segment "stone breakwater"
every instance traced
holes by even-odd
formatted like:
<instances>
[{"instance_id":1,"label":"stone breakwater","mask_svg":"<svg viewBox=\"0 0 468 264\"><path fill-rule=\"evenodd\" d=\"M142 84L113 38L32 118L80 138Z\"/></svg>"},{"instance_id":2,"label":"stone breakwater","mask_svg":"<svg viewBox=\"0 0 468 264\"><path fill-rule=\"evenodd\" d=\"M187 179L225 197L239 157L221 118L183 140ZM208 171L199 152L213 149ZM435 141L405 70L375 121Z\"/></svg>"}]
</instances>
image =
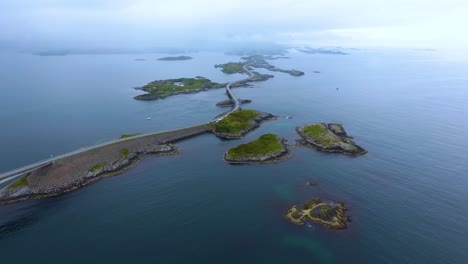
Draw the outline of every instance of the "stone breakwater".
<instances>
[{"instance_id":1,"label":"stone breakwater","mask_svg":"<svg viewBox=\"0 0 468 264\"><path fill-rule=\"evenodd\" d=\"M30 173L26 176L27 182L27 186L15 187L5 187L0 192L0 204L6 204L22 200L35 199L46 197L56 196L66 192L72 191L102 178L119 174L138 164L142 157L148 155L159 156L179 154L180 149L170 143L175 142L201 134L210 132L210 128L206 125L201 125L192 127L149 135L133 139L118 141L113 144L90 150L55 161L52 165L38 169Z\"/></svg>"}]
</instances>

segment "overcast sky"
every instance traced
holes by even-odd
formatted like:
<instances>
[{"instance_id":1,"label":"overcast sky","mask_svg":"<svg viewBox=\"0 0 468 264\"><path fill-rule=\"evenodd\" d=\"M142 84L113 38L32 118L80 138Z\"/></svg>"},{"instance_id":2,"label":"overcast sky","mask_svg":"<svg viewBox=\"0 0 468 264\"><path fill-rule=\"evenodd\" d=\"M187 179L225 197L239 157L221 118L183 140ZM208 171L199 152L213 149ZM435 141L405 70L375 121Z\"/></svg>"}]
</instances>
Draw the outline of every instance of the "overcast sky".
<instances>
[{"instance_id":1,"label":"overcast sky","mask_svg":"<svg viewBox=\"0 0 468 264\"><path fill-rule=\"evenodd\" d=\"M446 0L442 1L420 0L305 0L301 1L279 0L257 1L253 0L99 0L0 0L0 44L21 47L127 47L132 48L158 46L194 46L199 47L221 42L272 42L286 44L307 44L315 46L375 47L432 48L468 48L468 0Z\"/></svg>"}]
</instances>

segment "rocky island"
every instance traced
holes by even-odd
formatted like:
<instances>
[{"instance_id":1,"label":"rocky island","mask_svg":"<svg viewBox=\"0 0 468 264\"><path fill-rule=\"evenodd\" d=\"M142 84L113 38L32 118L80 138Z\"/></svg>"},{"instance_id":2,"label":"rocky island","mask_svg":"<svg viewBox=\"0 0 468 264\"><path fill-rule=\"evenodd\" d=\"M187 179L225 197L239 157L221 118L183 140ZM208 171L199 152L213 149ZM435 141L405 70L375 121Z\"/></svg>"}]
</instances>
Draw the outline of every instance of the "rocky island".
<instances>
[{"instance_id":1,"label":"rocky island","mask_svg":"<svg viewBox=\"0 0 468 264\"><path fill-rule=\"evenodd\" d=\"M169 96L180 94L184 94L195 93L215 88L219 88L224 87L224 84L215 83L208 79L203 77L198 77L194 78L180 78L176 79L160 80L154 81L143 86L134 89L141 90L148 93L140 95L134 97L135 99L140 100L153 100L165 98Z\"/></svg>"},{"instance_id":2,"label":"rocky island","mask_svg":"<svg viewBox=\"0 0 468 264\"><path fill-rule=\"evenodd\" d=\"M329 228L334 229L346 229L347 227L346 223L349 222L349 218L345 215L347 210L344 205L344 203L324 202L320 199L313 199L302 206L301 210L295 206L290 207L287 212L285 216L291 223L298 225L302 225L308 221L308 220L317 223L324 225Z\"/></svg>"},{"instance_id":3,"label":"rocky island","mask_svg":"<svg viewBox=\"0 0 468 264\"><path fill-rule=\"evenodd\" d=\"M221 68L221 72L222 71L227 74L243 73L247 73L246 72L244 68L244 65L246 65L246 63L236 62L228 62L230 63L221 64L217 64L216 63L215 68Z\"/></svg>"},{"instance_id":4,"label":"rocky island","mask_svg":"<svg viewBox=\"0 0 468 264\"><path fill-rule=\"evenodd\" d=\"M272 114L259 112L254 110L237 110L226 117L220 121L212 125L212 132L218 137L226 139L235 139L242 138L244 135L258 127L264 121L276 119Z\"/></svg>"},{"instance_id":5,"label":"rocky island","mask_svg":"<svg viewBox=\"0 0 468 264\"><path fill-rule=\"evenodd\" d=\"M341 153L353 156L359 156L367 153L367 151L354 143L353 138L347 134L343 127L339 124L329 123L331 124L319 123L296 127L297 133L301 136L301 140L297 140L298 144L310 147L326 152L332 152Z\"/></svg>"},{"instance_id":6,"label":"rocky island","mask_svg":"<svg viewBox=\"0 0 468 264\"><path fill-rule=\"evenodd\" d=\"M159 58L156 60L167 61L174 61L185 60L189 60L193 59L192 57L188 56L176 56L174 57L167 57Z\"/></svg>"},{"instance_id":7,"label":"rocky island","mask_svg":"<svg viewBox=\"0 0 468 264\"><path fill-rule=\"evenodd\" d=\"M260 55L254 55L256 56L243 57L242 59L246 60L246 63L255 68L262 68L270 71L287 73L293 76L300 76L304 75L304 72L297 70L291 69L293 70L286 70L278 68L274 66L267 62L267 60L272 60L279 59L279 57L266 56Z\"/></svg>"},{"instance_id":8,"label":"rocky island","mask_svg":"<svg viewBox=\"0 0 468 264\"><path fill-rule=\"evenodd\" d=\"M278 68L268 63L267 60L273 60L281 58L277 57L258 55L243 57L244 62L231 62L223 64L219 64L215 65L216 68L220 68L225 73L230 74L239 73L241 74L246 73L245 67L262 68L270 71L287 73L293 76L299 76L304 75L304 72L296 70L286 70ZM254 74L261 75L261 74L254 72Z\"/></svg>"},{"instance_id":9,"label":"rocky island","mask_svg":"<svg viewBox=\"0 0 468 264\"><path fill-rule=\"evenodd\" d=\"M290 157L290 151L285 139L273 134L265 134L258 139L253 141L246 144L242 144L234 148L229 149L224 156L225 161L232 164L241 164L264 163L269 163L281 161L286 159Z\"/></svg>"}]
</instances>

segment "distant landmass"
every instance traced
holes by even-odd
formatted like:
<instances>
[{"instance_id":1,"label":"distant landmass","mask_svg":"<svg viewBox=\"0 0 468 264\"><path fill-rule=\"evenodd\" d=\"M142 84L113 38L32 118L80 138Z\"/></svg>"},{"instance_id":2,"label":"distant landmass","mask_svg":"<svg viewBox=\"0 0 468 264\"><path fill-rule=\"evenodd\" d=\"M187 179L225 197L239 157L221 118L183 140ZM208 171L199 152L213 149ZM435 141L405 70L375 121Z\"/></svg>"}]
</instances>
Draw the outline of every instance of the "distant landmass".
<instances>
[{"instance_id":1,"label":"distant landmass","mask_svg":"<svg viewBox=\"0 0 468 264\"><path fill-rule=\"evenodd\" d=\"M69 54L69 51L63 50L52 50L54 51L49 51L37 52L33 53L33 55L42 56L65 56Z\"/></svg>"},{"instance_id":2,"label":"distant landmass","mask_svg":"<svg viewBox=\"0 0 468 264\"><path fill-rule=\"evenodd\" d=\"M157 60L168 61L185 60L189 60L193 59L192 57L188 56L174 56L170 57L165 57L157 59Z\"/></svg>"},{"instance_id":3,"label":"distant landmass","mask_svg":"<svg viewBox=\"0 0 468 264\"><path fill-rule=\"evenodd\" d=\"M306 48L295 48L299 51L303 53L310 54L318 54L335 55L346 55L349 53L346 53L338 49L334 49L318 48L304 47Z\"/></svg>"}]
</instances>

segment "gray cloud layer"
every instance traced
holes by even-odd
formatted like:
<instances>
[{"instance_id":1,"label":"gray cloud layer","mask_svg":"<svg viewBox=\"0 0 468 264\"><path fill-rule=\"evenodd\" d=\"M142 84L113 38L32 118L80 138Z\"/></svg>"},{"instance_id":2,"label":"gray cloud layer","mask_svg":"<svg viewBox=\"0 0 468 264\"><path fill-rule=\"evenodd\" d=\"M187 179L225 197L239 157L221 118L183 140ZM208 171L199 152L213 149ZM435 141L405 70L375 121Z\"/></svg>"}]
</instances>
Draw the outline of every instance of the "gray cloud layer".
<instances>
[{"instance_id":1,"label":"gray cloud layer","mask_svg":"<svg viewBox=\"0 0 468 264\"><path fill-rule=\"evenodd\" d=\"M468 37L465 31L468 24L468 2L464 0L429 1L425 0L395 0L391 1L373 0L355 0L303 1L277 0L262 1L248 0L224 1L202 0L96 0L5 0L0 3L0 23L2 27L0 42L22 47L131 47L168 46L200 46L226 42L262 41L290 44L335 45L361 47L390 47L459 48L468 46Z\"/></svg>"}]
</instances>

